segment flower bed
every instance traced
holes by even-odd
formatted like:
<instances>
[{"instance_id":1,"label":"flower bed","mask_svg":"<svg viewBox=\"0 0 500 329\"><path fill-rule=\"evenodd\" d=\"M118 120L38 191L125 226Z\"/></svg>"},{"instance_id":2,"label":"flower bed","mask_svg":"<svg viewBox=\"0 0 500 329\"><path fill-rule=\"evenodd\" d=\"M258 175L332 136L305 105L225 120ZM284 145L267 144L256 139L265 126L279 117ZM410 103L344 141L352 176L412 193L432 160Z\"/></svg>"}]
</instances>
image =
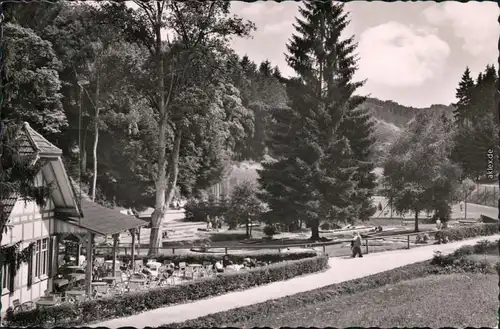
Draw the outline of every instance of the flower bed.
<instances>
[{"instance_id":1,"label":"flower bed","mask_svg":"<svg viewBox=\"0 0 500 329\"><path fill-rule=\"evenodd\" d=\"M269 283L288 279L302 275L322 271L328 267L328 257L323 255L282 262L263 267L259 267L245 271L226 273L200 280L172 286L155 288L148 291L134 292L108 298L86 301L79 304L68 304L12 314L8 318L8 326L75 326L108 320L112 318L128 316L145 311L167 306L218 295L233 291L244 289Z\"/></svg>"}]
</instances>

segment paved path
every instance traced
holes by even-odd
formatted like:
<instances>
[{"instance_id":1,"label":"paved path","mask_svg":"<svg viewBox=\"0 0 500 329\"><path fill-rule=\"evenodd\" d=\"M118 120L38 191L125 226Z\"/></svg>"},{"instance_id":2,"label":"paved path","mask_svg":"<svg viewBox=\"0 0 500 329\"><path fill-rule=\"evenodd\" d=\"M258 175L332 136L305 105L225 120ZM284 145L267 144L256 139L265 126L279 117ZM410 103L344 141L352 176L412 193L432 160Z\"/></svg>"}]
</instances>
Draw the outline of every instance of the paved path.
<instances>
[{"instance_id":1,"label":"paved path","mask_svg":"<svg viewBox=\"0 0 500 329\"><path fill-rule=\"evenodd\" d=\"M330 258L329 262L330 268L325 272L298 277L285 281L277 282L241 291L232 292L219 296L184 304L161 308L124 318L119 318L92 325L101 327L116 328L124 326L138 328L148 326L157 327L165 324L185 321L210 314L259 303L269 300L283 297L366 276L414 263L427 260L432 258L434 251L451 252L461 246L473 244L481 240L494 240L499 239L500 235L483 237L441 245L432 245L406 250L399 250L368 254L361 258L352 259L336 258Z\"/></svg>"}]
</instances>

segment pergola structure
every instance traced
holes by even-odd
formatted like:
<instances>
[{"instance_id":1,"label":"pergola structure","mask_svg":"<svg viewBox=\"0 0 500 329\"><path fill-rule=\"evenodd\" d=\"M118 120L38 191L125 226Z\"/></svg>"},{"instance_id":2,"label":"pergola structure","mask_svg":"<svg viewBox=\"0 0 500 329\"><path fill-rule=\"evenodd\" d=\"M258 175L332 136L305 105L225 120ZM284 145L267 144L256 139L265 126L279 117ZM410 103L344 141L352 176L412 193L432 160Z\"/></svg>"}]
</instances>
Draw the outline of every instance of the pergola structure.
<instances>
[{"instance_id":1,"label":"pergola structure","mask_svg":"<svg viewBox=\"0 0 500 329\"><path fill-rule=\"evenodd\" d=\"M148 223L133 216L126 215L85 199L81 199L81 206L82 216L78 217L68 216L64 214L57 214L56 227L56 232L60 234L71 234L77 236L82 243L86 237L87 243L87 253L86 258L87 262L86 275L86 290L89 295L91 290L94 239L96 235L107 236L113 236L113 260L112 267L114 276L116 269L117 246L119 234L122 232L130 231L132 238L132 263L135 253L135 230Z\"/></svg>"}]
</instances>

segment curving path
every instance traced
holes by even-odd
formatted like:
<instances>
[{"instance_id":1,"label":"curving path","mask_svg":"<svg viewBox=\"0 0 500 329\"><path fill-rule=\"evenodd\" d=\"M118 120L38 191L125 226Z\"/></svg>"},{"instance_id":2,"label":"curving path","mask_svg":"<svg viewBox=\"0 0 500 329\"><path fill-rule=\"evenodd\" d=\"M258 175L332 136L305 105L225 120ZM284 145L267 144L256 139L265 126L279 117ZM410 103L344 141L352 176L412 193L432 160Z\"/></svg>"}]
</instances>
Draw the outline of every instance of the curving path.
<instances>
[{"instance_id":1,"label":"curving path","mask_svg":"<svg viewBox=\"0 0 500 329\"><path fill-rule=\"evenodd\" d=\"M96 324L90 325L94 327L106 327L110 328L129 327L141 328L147 326L157 327L167 323L181 322L210 314L250 305L299 293L312 290L333 284L363 277L432 258L435 250L445 253L451 252L464 245L470 245L482 240L499 240L500 234L488 237L482 237L441 245L432 245L406 250L398 250L364 255L364 258L349 259L341 258L330 258L329 262L330 268L323 272L299 277L284 281L278 282L241 291L234 292L193 302L156 309L125 318L119 318Z\"/></svg>"}]
</instances>

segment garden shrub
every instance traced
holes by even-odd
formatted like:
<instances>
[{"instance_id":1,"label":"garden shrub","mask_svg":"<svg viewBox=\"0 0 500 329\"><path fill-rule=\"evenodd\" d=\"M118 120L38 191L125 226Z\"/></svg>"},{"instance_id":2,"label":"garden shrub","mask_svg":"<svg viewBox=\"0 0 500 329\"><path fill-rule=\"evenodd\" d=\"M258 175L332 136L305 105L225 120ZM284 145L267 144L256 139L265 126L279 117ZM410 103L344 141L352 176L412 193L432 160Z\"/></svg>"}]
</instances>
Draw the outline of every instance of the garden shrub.
<instances>
[{"instance_id":1,"label":"garden shrub","mask_svg":"<svg viewBox=\"0 0 500 329\"><path fill-rule=\"evenodd\" d=\"M206 220L207 208L207 203L203 200L195 198L189 198L184 206L185 216L184 220L191 222L203 222Z\"/></svg>"},{"instance_id":2,"label":"garden shrub","mask_svg":"<svg viewBox=\"0 0 500 329\"><path fill-rule=\"evenodd\" d=\"M478 224L474 225L457 227L449 228L441 230L446 238L450 241L456 241L479 236L485 236L497 234L499 233L499 228L498 224L484 223L486 224Z\"/></svg>"},{"instance_id":3,"label":"garden shrub","mask_svg":"<svg viewBox=\"0 0 500 329\"><path fill-rule=\"evenodd\" d=\"M79 304L66 304L49 308L45 308L11 314L8 319L8 326L75 326L108 320L112 318L127 316L148 310L191 301L251 287L289 279L301 275L322 271L328 267L328 257L324 255L279 263L238 272L224 273L216 276L171 286L155 288L147 291L133 292L106 298L86 301Z\"/></svg>"},{"instance_id":4,"label":"garden shrub","mask_svg":"<svg viewBox=\"0 0 500 329\"><path fill-rule=\"evenodd\" d=\"M325 222L321 224L320 227L321 230L330 230L331 228L331 227L330 223L326 222Z\"/></svg>"},{"instance_id":5,"label":"garden shrub","mask_svg":"<svg viewBox=\"0 0 500 329\"><path fill-rule=\"evenodd\" d=\"M441 267L448 271L455 272L487 273L496 273L495 267L487 260L476 260L468 258L465 256L476 254L487 254L497 250L498 248L498 241L493 241L484 240L472 245L463 246L451 253L446 255L439 252L436 252L430 264Z\"/></svg>"},{"instance_id":6,"label":"garden shrub","mask_svg":"<svg viewBox=\"0 0 500 329\"><path fill-rule=\"evenodd\" d=\"M263 228L263 232L266 236L271 237L277 234L278 234L278 230L277 230L276 226L272 225L267 225Z\"/></svg>"},{"instance_id":7,"label":"garden shrub","mask_svg":"<svg viewBox=\"0 0 500 329\"><path fill-rule=\"evenodd\" d=\"M246 233L242 232L234 232L226 231L228 232L215 233L211 234L210 237L210 241L214 242L233 241L241 241L246 239L247 238Z\"/></svg>"}]
</instances>

